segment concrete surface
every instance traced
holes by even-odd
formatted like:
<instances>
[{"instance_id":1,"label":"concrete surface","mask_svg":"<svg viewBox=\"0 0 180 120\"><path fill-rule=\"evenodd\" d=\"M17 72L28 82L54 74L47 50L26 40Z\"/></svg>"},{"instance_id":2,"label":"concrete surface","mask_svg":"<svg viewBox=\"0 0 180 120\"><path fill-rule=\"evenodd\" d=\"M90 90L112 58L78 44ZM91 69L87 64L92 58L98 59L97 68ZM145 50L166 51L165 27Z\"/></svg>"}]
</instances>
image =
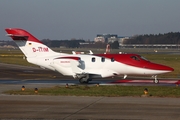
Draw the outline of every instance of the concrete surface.
<instances>
[{"instance_id":1,"label":"concrete surface","mask_svg":"<svg viewBox=\"0 0 180 120\"><path fill-rule=\"evenodd\" d=\"M137 97L87 97L65 96L48 96L24 95L26 96L18 95L0 95L0 118L3 119L125 119L142 120L146 119L155 120L176 120L180 119L180 113L179 115L180 107L180 98L153 98L143 97L145 98Z\"/></svg>"},{"instance_id":2,"label":"concrete surface","mask_svg":"<svg viewBox=\"0 0 180 120\"><path fill-rule=\"evenodd\" d=\"M86 97L80 96L82 97L70 96L57 96L23 95L8 95L2 94L2 91L13 89L20 89L21 85L17 84L0 84L0 119L58 119L62 119L66 120L70 119L77 120L104 119L109 120L113 119L124 120L176 120L180 119L180 98L166 98L144 97ZM50 72L32 68L30 72L26 72L26 76L19 74L25 71L29 70L29 68L2 64L0 64L0 79L6 79L4 80L15 79L33 79L39 79L43 76L38 76L38 74L32 75L32 72L47 74ZM34 87L34 84L28 84L27 87ZM44 86L38 83L38 87L44 87Z\"/></svg>"}]
</instances>

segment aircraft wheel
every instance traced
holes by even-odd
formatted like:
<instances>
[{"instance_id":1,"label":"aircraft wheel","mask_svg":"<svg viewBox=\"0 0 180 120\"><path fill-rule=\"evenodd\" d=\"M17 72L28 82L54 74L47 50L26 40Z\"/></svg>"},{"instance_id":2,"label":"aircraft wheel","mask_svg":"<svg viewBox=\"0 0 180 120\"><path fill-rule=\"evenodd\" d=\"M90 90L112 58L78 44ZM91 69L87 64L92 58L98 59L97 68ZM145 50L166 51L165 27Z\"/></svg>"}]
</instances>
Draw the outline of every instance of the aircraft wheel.
<instances>
[{"instance_id":1,"label":"aircraft wheel","mask_svg":"<svg viewBox=\"0 0 180 120\"><path fill-rule=\"evenodd\" d=\"M155 78L154 83L158 84L160 82L158 81L160 80L156 79Z\"/></svg>"},{"instance_id":2,"label":"aircraft wheel","mask_svg":"<svg viewBox=\"0 0 180 120\"><path fill-rule=\"evenodd\" d=\"M89 80L85 78L80 78L79 81L81 84L87 83L86 84L90 81Z\"/></svg>"},{"instance_id":3,"label":"aircraft wheel","mask_svg":"<svg viewBox=\"0 0 180 120\"><path fill-rule=\"evenodd\" d=\"M157 75L153 75L155 76L151 76L154 78L153 83L154 83L158 84L159 82L158 78L157 80Z\"/></svg>"}]
</instances>

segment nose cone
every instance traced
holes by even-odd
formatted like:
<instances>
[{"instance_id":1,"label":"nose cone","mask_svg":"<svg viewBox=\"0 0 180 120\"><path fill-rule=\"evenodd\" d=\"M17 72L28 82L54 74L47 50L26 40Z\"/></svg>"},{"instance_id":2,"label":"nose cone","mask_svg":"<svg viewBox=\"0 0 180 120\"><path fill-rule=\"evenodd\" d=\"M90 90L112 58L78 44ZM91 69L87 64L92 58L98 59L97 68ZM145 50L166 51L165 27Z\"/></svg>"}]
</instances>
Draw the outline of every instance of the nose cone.
<instances>
[{"instance_id":1,"label":"nose cone","mask_svg":"<svg viewBox=\"0 0 180 120\"><path fill-rule=\"evenodd\" d=\"M147 67L149 69L160 71L165 72L170 72L174 71L174 69L168 66L163 65L154 63L149 63Z\"/></svg>"}]
</instances>

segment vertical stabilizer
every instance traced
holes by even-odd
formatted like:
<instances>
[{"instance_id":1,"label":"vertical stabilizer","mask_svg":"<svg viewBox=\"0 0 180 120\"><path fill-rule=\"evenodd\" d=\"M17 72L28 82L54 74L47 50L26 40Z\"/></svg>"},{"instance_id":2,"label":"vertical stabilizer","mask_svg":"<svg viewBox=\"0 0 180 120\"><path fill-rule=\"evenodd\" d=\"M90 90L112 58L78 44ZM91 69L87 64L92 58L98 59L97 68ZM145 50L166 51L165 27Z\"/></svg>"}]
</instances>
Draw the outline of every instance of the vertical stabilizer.
<instances>
[{"instance_id":1,"label":"vertical stabilizer","mask_svg":"<svg viewBox=\"0 0 180 120\"><path fill-rule=\"evenodd\" d=\"M56 52L52 51L50 48L45 45L40 41L28 32L22 29L16 28L9 28L5 29L8 34L6 35L12 38L16 43L21 50L27 58L29 57L46 56L56 54Z\"/></svg>"}]
</instances>

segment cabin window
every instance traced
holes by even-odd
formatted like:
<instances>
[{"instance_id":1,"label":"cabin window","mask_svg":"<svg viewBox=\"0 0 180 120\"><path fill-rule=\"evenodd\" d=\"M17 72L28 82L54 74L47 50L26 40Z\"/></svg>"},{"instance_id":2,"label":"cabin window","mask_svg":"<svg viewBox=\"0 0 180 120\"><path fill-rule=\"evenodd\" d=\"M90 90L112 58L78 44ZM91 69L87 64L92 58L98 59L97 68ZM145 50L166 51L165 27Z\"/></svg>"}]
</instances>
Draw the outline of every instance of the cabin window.
<instances>
[{"instance_id":1,"label":"cabin window","mask_svg":"<svg viewBox=\"0 0 180 120\"><path fill-rule=\"evenodd\" d=\"M137 61L141 60L136 56L131 56L131 58Z\"/></svg>"},{"instance_id":2,"label":"cabin window","mask_svg":"<svg viewBox=\"0 0 180 120\"><path fill-rule=\"evenodd\" d=\"M93 56L92 61L93 62L95 62L95 58Z\"/></svg>"},{"instance_id":3,"label":"cabin window","mask_svg":"<svg viewBox=\"0 0 180 120\"><path fill-rule=\"evenodd\" d=\"M103 56L101 59L101 62L105 62L105 58Z\"/></svg>"},{"instance_id":4,"label":"cabin window","mask_svg":"<svg viewBox=\"0 0 180 120\"><path fill-rule=\"evenodd\" d=\"M116 60L113 58L111 58L111 62L114 62Z\"/></svg>"}]
</instances>

